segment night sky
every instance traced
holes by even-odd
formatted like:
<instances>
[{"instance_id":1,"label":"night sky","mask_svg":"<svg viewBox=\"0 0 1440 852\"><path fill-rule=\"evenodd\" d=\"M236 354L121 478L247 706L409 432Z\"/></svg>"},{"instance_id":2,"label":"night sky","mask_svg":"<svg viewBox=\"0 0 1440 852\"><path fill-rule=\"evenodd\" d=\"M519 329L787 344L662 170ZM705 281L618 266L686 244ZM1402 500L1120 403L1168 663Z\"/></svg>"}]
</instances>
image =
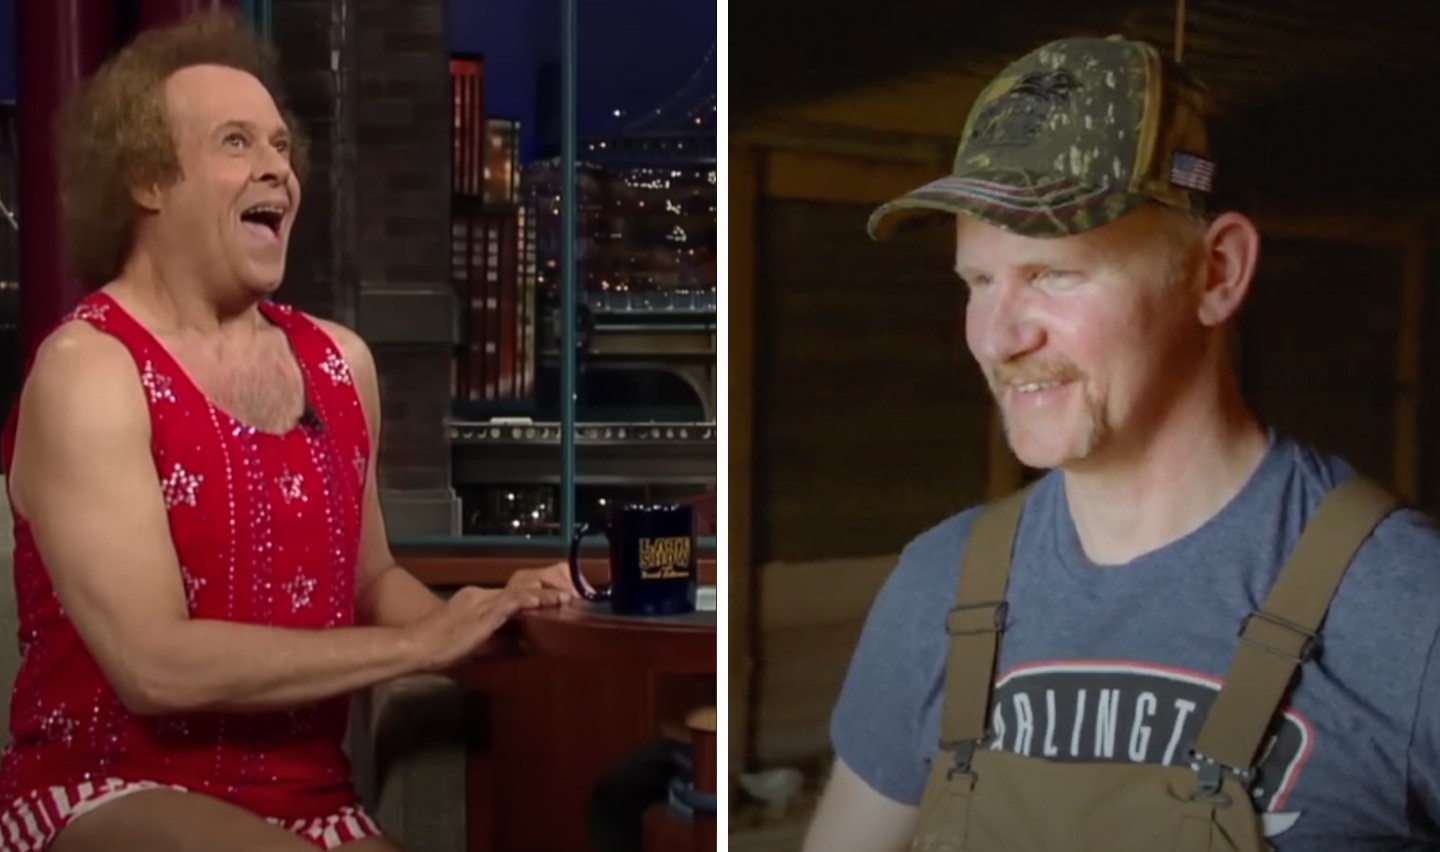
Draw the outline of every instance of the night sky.
<instances>
[{"instance_id":1,"label":"night sky","mask_svg":"<svg viewBox=\"0 0 1440 852\"><path fill-rule=\"evenodd\" d=\"M578 108L581 135L608 132L625 119L615 119L612 112L618 108L633 117L660 104L690 80L716 38L716 4L710 0L576 0L580 11L579 35ZM530 130L536 95L536 67L560 59L561 21L559 0L451 0L451 50L485 54L487 112L496 116L519 117ZM711 67L709 79L713 90L714 71Z\"/></svg>"},{"instance_id":2,"label":"night sky","mask_svg":"<svg viewBox=\"0 0 1440 852\"><path fill-rule=\"evenodd\" d=\"M614 109L637 114L657 105L688 81L716 37L716 4L707 0L578 0L580 23L579 110L582 134L604 133L615 127ZM537 69L544 63L558 61L561 31L560 0L450 0L451 50L485 54L487 113L521 119L528 134L534 123ZM15 98L15 0L0 0L0 101Z\"/></svg>"}]
</instances>

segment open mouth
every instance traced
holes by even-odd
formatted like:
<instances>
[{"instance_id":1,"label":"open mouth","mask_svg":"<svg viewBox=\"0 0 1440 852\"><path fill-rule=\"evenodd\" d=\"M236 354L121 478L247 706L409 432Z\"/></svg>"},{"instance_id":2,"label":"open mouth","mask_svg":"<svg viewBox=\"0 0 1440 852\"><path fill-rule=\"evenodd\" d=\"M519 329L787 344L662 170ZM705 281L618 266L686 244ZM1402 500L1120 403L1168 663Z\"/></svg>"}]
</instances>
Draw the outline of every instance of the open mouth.
<instances>
[{"instance_id":1,"label":"open mouth","mask_svg":"<svg viewBox=\"0 0 1440 852\"><path fill-rule=\"evenodd\" d=\"M1011 386L1013 390L1023 394L1032 394L1060 387L1063 383L1059 381L1047 381L1043 382L1030 382L1015 384Z\"/></svg>"},{"instance_id":2,"label":"open mouth","mask_svg":"<svg viewBox=\"0 0 1440 852\"><path fill-rule=\"evenodd\" d=\"M270 241L278 240L281 228L286 212L284 208L271 204L261 204L249 208L243 211L240 218L244 226L258 237Z\"/></svg>"},{"instance_id":3,"label":"open mouth","mask_svg":"<svg viewBox=\"0 0 1440 852\"><path fill-rule=\"evenodd\" d=\"M1065 378L1051 378L1037 381L1008 382L1001 386L1004 391L1004 399L1008 405L1021 409L1045 407L1057 403L1067 396L1068 390L1073 381Z\"/></svg>"}]
</instances>

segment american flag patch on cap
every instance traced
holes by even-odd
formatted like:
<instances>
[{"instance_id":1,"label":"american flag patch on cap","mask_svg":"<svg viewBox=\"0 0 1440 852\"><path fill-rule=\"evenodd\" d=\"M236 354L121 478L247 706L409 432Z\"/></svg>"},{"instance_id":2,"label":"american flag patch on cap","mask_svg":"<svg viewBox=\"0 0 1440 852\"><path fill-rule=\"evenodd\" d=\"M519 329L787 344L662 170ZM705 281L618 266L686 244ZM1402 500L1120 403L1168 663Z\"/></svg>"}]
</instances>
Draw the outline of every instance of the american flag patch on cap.
<instances>
[{"instance_id":1,"label":"american flag patch on cap","mask_svg":"<svg viewBox=\"0 0 1440 852\"><path fill-rule=\"evenodd\" d=\"M1172 156L1170 182L1174 185L1203 192L1212 192L1216 165L1207 159L1181 151L1175 151Z\"/></svg>"}]
</instances>

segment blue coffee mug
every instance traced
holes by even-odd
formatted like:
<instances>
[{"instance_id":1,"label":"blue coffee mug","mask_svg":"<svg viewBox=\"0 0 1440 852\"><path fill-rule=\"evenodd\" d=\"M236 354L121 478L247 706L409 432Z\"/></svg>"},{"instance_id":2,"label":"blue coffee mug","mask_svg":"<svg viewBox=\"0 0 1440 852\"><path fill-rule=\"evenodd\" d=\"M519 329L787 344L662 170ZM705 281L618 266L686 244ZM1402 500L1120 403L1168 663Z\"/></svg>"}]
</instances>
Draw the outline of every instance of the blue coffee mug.
<instances>
[{"instance_id":1,"label":"blue coffee mug","mask_svg":"<svg viewBox=\"0 0 1440 852\"><path fill-rule=\"evenodd\" d=\"M695 611L698 581L694 508L686 505L652 505L628 504L614 507L606 524L582 524L572 539L569 562L572 581L578 593L589 601L608 601L613 612L626 615L678 615ZM610 583L600 586L591 586L581 574L579 552L583 537L593 529L603 530L609 544Z\"/></svg>"}]
</instances>

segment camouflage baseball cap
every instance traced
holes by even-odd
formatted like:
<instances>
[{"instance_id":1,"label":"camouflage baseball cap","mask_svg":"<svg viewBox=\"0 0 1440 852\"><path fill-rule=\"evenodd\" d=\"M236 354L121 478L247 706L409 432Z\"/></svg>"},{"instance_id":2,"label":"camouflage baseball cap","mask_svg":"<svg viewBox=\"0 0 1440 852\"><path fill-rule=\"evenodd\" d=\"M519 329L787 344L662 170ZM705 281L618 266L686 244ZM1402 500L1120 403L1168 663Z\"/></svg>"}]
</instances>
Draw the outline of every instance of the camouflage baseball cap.
<instances>
[{"instance_id":1,"label":"camouflage baseball cap","mask_svg":"<svg viewBox=\"0 0 1440 852\"><path fill-rule=\"evenodd\" d=\"M899 213L925 211L965 214L1016 233L1039 238L1072 235L1112 222L1150 200L1194 212L1206 212L1214 189L1215 169L1207 127L1210 105L1206 90L1175 63L1164 59L1150 44L1115 37L1073 38L1051 42L1013 63L983 90L970 112L949 175L880 206L869 219L868 232L877 240L890 231Z\"/></svg>"}]
</instances>

